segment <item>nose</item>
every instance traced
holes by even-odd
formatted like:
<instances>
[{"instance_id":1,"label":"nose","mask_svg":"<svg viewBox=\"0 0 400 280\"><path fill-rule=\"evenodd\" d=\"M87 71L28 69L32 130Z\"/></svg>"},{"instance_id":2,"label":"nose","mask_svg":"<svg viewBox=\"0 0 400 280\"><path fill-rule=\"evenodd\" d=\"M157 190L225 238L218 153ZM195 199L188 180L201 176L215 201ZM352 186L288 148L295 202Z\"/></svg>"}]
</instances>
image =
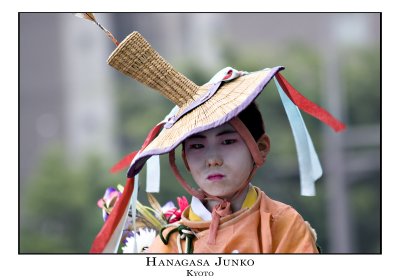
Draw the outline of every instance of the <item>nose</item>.
<instances>
[{"instance_id":1,"label":"nose","mask_svg":"<svg viewBox=\"0 0 400 280\"><path fill-rule=\"evenodd\" d=\"M210 167L222 166L223 165L223 161L222 158L216 155L210 155L207 160L207 166Z\"/></svg>"},{"instance_id":2,"label":"nose","mask_svg":"<svg viewBox=\"0 0 400 280\"><path fill-rule=\"evenodd\" d=\"M213 143L208 145L207 145L204 150L204 155L205 163L206 167L210 168L211 167L215 167L222 166L224 162L223 161L223 154L222 156L221 151L218 146L219 145L213 145Z\"/></svg>"}]
</instances>

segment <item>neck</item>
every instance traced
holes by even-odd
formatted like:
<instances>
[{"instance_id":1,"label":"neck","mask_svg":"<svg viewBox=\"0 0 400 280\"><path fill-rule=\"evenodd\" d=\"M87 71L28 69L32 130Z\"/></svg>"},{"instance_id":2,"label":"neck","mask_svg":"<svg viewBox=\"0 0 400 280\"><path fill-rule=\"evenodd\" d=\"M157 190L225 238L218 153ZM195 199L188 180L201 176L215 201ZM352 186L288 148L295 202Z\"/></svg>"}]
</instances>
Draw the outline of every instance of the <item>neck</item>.
<instances>
[{"instance_id":1,"label":"neck","mask_svg":"<svg viewBox=\"0 0 400 280\"><path fill-rule=\"evenodd\" d=\"M231 201L230 200L232 213L236 212L240 210L247 195L249 188L249 186L247 186L241 193L240 195L235 198ZM219 201L215 200L207 200L205 204L206 207L211 213L215 205L219 204Z\"/></svg>"}]
</instances>

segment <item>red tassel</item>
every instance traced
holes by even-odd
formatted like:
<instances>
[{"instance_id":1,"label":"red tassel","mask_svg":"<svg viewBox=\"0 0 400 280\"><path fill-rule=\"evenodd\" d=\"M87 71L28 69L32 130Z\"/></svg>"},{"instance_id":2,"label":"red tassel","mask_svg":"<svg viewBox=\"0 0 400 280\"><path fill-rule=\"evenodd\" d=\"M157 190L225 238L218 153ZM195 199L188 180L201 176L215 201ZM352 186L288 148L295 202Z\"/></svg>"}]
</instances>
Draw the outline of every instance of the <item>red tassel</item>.
<instances>
[{"instance_id":1,"label":"red tassel","mask_svg":"<svg viewBox=\"0 0 400 280\"><path fill-rule=\"evenodd\" d=\"M96 237L94 241L90 250L90 253L103 253L104 250L111 237L119 223L126 209L129 205L131 197L134 187L134 178L127 178L126 184L124 190L122 194L116 203L113 210L104 224L102 228Z\"/></svg>"},{"instance_id":2,"label":"red tassel","mask_svg":"<svg viewBox=\"0 0 400 280\"><path fill-rule=\"evenodd\" d=\"M142 146L141 150L145 149L154 139L158 134L161 129L164 125L166 123L162 122L153 127L152 129L149 133L144 142Z\"/></svg>"},{"instance_id":3,"label":"red tassel","mask_svg":"<svg viewBox=\"0 0 400 280\"><path fill-rule=\"evenodd\" d=\"M300 109L318 119L326 124L332 128L337 132L344 130L346 127L345 125L334 117L328 112L324 109L306 98L293 87L289 83L279 72L275 75L280 85L292 102L297 105Z\"/></svg>"},{"instance_id":4,"label":"red tassel","mask_svg":"<svg viewBox=\"0 0 400 280\"><path fill-rule=\"evenodd\" d=\"M152 129L149 133L144 142L140 150L139 151L135 151L131 153L126 155L117 163L110 169L110 172L113 173L120 171L125 168L129 166L133 159L137 154L139 152L146 148L154 139L158 134L165 122L161 122L163 123L160 123L154 127Z\"/></svg>"},{"instance_id":5,"label":"red tassel","mask_svg":"<svg viewBox=\"0 0 400 280\"><path fill-rule=\"evenodd\" d=\"M129 166L133 159L136 155L138 152L139 151L135 151L129 154L124 156L124 158L123 158L110 169L110 172L113 173L120 171L128 166Z\"/></svg>"}]
</instances>

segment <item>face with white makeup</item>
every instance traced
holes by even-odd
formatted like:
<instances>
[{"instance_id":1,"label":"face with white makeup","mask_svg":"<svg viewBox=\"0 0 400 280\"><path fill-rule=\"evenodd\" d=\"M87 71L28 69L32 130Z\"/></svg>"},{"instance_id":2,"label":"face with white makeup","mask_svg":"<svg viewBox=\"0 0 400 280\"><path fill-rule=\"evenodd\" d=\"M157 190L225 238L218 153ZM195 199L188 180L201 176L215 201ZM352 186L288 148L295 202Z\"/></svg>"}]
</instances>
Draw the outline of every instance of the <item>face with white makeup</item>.
<instances>
[{"instance_id":1,"label":"face with white makeup","mask_svg":"<svg viewBox=\"0 0 400 280\"><path fill-rule=\"evenodd\" d=\"M220 126L194 135L185 140L184 145L184 150L188 166L194 180L201 189L212 196L217 196L223 198L230 198L234 193L242 188L244 184L248 183L249 177L254 165L252 156L246 144L240 135L228 122Z\"/></svg>"}]
</instances>

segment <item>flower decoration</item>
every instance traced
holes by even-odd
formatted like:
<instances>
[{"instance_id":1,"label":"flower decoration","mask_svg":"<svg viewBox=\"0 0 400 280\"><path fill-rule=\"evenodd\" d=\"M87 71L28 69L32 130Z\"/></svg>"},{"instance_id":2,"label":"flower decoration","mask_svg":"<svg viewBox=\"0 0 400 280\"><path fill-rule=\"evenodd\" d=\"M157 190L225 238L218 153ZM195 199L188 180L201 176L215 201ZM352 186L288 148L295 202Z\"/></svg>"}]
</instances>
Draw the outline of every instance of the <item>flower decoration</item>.
<instances>
[{"instance_id":1,"label":"flower decoration","mask_svg":"<svg viewBox=\"0 0 400 280\"><path fill-rule=\"evenodd\" d=\"M179 222L183 211L189 204L185 196L177 197L178 209L172 201L167 202L164 206L161 206L155 197L151 194L147 192L147 196L150 206L144 205L138 201L136 203L136 207L137 213L135 218L135 222L133 224L132 209L129 209L129 214L123 230L120 244L123 253L135 253L134 247L135 241L136 238L137 252L145 252L162 228L169 224ZM111 187L107 188L103 197L97 201L98 207L102 209L103 220L106 221L108 217L111 213L122 193L124 188L122 185L118 185L117 188Z\"/></svg>"},{"instance_id":2,"label":"flower decoration","mask_svg":"<svg viewBox=\"0 0 400 280\"><path fill-rule=\"evenodd\" d=\"M137 248L136 252L141 253L142 253L146 252L149 247L152 243L157 234L157 233L154 229L144 228L140 228L136 233L126 239L126 241L125 245L122 249L123 253L135 253L135 238L136 240L136 244Z\"/></svg>"},{"instance_id":3,"label":"flower decoration","mask_svg":"<svg viewBox=\"0 0 400 280\"><path fill-rule=\"evenodd\" d=\"M106 221L114 206L118 199L121 195L121 192L113 187L108 187L110 188L107 188L103 197L104 198L99 199L97 203L98 207L102 209L103 219L105 221Z\"/></svg>"},{"instance_id":4,"label":"flower decoration","mask_svg":"<svg viewBox=\"0 0 400 280\"><path fill-rule=\"evenodd\" d=\"M186 208L189 204L186 198L187 197L181 196L183 197L177 197L177 200L179 208L178 210L171 201L166 204L167 206L165 209L164 215L169 223L173 223L179 221L181 218L182 213Z\"/></svg>"}]
</instances>

